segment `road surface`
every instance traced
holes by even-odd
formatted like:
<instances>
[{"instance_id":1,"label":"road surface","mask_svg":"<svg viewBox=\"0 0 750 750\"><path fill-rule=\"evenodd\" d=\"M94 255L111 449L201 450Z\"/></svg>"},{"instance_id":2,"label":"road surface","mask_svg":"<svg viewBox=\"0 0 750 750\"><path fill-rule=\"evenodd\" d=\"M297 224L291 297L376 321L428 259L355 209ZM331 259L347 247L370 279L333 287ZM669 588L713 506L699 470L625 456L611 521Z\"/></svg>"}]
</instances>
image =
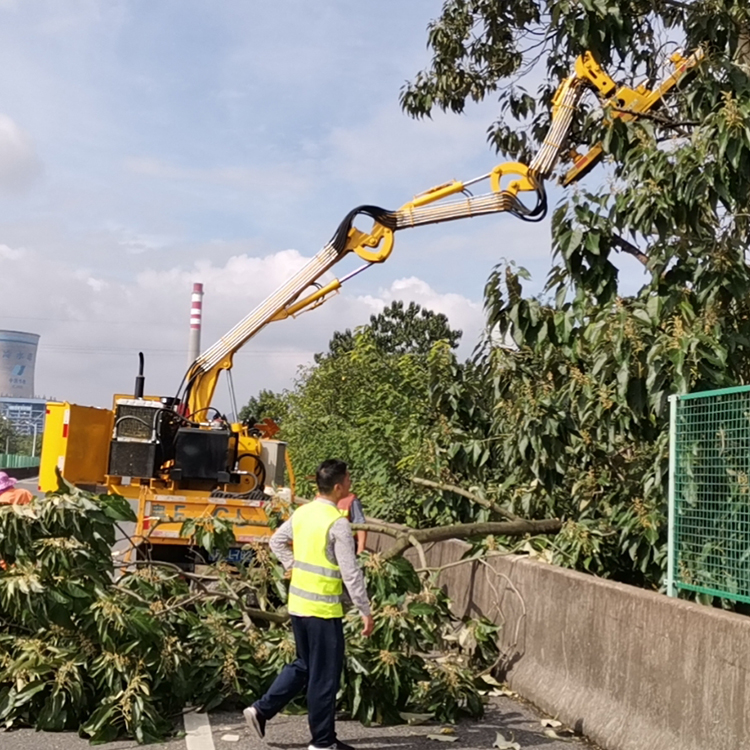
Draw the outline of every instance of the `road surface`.
<instances>
[{"instance_id":1,"label":"road surface","mask_svg":"<svg viewBox=\"0 0 750 750\"><path fill-rule=\"evenodd\" d=\"M556 739L546 734L551 729L542 725L542 719L549 719L532 706L512 697L492 698L483 720L461 722L452 734L441 736L457 738L453 742L428 739L427 735L440 733L441 725L432 724L416 726L364 727L354 721L338 721L337 726L339 738L363 750L439 750L440 746L457 750L491 750L500 733L506 742L516 742L521 749L554 750L596 750L594 745L579 737L574 737L561 726L553 730L567 739ZM215 712L208 716L191 712L185 718L186 734L161 745L166 750L260 750L265 747L282 750L305 749L309 741L306 717L280 715L268 724L265 746L245 727L241 712ZM83 750L90 747L88 742L71 733L37 733L31 729L0 733L0 746L4 750ZM139 747L134 741L119 741L103 746L108 750L130 750Z\"/></svg>"}]
</instances>

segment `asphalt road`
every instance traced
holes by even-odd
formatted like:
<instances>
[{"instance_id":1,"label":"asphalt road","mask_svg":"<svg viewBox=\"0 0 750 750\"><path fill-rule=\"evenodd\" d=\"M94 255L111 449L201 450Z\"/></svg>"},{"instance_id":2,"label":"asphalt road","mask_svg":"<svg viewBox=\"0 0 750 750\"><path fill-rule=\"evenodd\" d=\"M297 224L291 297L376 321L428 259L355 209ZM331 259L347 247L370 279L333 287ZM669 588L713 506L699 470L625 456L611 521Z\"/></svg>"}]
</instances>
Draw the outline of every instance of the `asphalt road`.
<instances>
[{"instance_id":1,"label":"asphalt road","mask_svg":"<svg viewBox=\"0 0 750 750\"><path fill-rule=\"evenodd\" d=\"M492 698L483 720L460 722L451 734L440 736L456 740L443 742L427 738L431 734L439 734L442 725L431 724L415 726L365 727L354 721L338 721L337 726L339 738L363 750L436 750L442 745L459 750L491 750L500 733L506 742L516 742L521 749L556 750L595 750L595 746L578 737L574 737L561 726L553 730L567 739L556 739L545 734L551 729L542 725L542 719L549 719L532 706L512 697ZM280 715L268 724L265 744L260 742L245 726L240 712L220 712L207 715L192 713L186 716L185 725L188 732L159 746L169 750L259 750L264 747L288 750L307 747L309 740L306 717ZM4 750L81 750L90 747L86 741L71 733L38 733L32 730L18 730L0 733L0 747ZM119 741L104 746L109 750L130 750L139 746L134 741Z\"/></svg>"},{"instance_id":2,"label":"asphalt road","mask_svg":"<svg viewBox=\"0 0 750 750\"><path fill-rule=\"evenodd\" d=\"M18 480L16 486L29 490L33 494L38 496L43 494L38 489L38 477L32 477L30 478ZM12 470L9 469L8 471L12 476Z\"/></svg>"}]
</instances>

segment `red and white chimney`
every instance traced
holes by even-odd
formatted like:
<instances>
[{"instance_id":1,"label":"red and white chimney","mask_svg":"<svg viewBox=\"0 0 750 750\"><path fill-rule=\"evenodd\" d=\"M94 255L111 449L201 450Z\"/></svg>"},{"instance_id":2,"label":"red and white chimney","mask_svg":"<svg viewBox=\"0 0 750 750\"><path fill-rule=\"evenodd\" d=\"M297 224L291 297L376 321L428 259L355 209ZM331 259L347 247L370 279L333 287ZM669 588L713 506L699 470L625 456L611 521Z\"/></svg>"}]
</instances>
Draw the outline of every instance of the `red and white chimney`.
<instances>
[{"instance_id":1,"label":"red and white chimney","mask_svg":"<svg viewBox=\"0 0 750 750\"><path fill-rule=\"evenodd\" d=\"M188 369L198 357L200 353L200 342L202 322L202 312L203 284L195 282L193 286L191 301L190 326L190 330L188 350Z\"/></svg>"}]
</instances>

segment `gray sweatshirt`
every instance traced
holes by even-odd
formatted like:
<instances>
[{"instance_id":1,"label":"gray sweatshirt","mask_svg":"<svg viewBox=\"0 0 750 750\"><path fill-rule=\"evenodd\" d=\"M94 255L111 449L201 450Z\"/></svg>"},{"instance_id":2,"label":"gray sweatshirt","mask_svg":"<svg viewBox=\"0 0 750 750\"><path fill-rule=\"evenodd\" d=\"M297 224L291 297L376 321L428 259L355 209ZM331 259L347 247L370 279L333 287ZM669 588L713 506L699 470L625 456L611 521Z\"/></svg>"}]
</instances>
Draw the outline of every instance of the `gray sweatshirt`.
<instances>
[{"instance_id":1,"label":"gray sweatshirt","mask_svg":"<svg viewBox=\"0 0 750 750\"><path fill-rule=\"evenodd\" d=\"M326 556L331 564L337 565L340 569L343 583L353 603L364 617L371 613L363 572L357 564L355 546L350 523L344 516L334 522L329 529L326 551ZM292 548L293 534L291 517L279 527L269 541L270 548L286 570L290 569L294 561ZM313 502L322 502L336 507L335 503L318 495ZM297 615L294 611L290 610L290 614Z\"/></svg>"}]
</instances>

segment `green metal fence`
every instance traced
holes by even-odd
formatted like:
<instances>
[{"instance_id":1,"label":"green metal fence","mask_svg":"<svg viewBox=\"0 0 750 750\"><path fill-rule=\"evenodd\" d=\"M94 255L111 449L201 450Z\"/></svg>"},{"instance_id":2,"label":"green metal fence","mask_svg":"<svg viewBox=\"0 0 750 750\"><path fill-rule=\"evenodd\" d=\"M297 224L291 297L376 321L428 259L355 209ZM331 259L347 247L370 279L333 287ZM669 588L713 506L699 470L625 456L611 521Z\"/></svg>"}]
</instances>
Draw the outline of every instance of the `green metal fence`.
<instances>
[{"instance_id":1,"label":"green metal fence","mask_svg":"<svg viewBox=\"0 0 750 750\"><path fill-rule=\"evenodd\" d=\"M0 453L0 470L36 467L40 466L40 458L25 455L9 454Z\"/></svg>"},{"instance_id":2,"label":"green metal fence","mask_svg":"<svg viewBox=\"0 0 750 750\"><path fill-rule=\"evenodd\" d=\"M750 385L671 397L669 525L668 593L673 596L681 589L750 603Z\"/></svg>"}]
</instances>

